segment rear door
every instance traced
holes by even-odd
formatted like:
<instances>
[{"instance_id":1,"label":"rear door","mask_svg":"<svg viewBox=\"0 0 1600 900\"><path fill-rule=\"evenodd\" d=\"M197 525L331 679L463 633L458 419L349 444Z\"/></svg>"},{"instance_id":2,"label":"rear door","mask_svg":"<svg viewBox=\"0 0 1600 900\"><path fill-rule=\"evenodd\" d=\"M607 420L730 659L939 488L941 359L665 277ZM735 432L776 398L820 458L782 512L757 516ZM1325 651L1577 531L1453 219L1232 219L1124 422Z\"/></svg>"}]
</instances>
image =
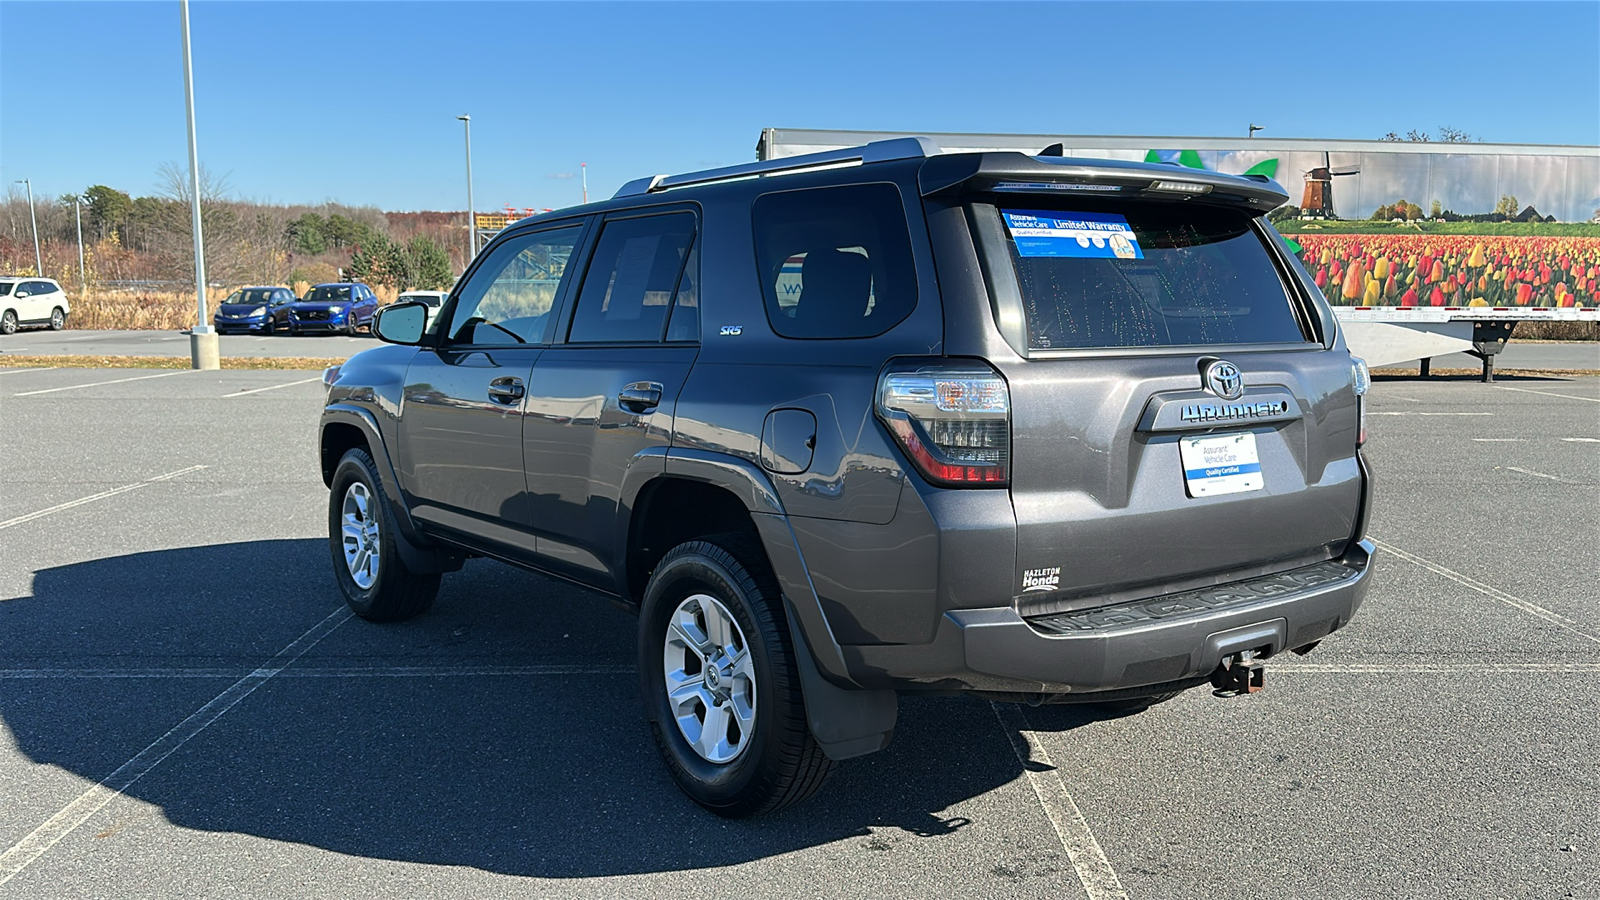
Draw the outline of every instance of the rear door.
<instances>
[{"instance_id":1,"label":"rear door","mask_svg":"<svg viewBox=\"0 0 1600 900\"><path fill-rule=\"evenodd\" d=\"M401 479L416 517L434 527L493 542L507 555L531 556L535 550L524 470L522 431L534 365L547 346L553 312L566 285L567 264L584 233L582 220L516 236L497 245L467 276L436 347L420 350L407 370L400 421Z\"/></svg>"},{"instance_id":2,"label":"rear door","mask_svg":"<svg viewBox=\"0 0 1600 900\"><path fill-rule=\"evenodd\" d=\"M969 208L1001 319L1008 306L1019 321L1020 357L994 360L1009 385L1012 407L1012 497L1019 531L1014 591L1029 604L1069 608L1233 579L1322 560L1340 552L1354 531L1362 482L1356 459L1357 414L1349 355L1323 346L1309 299L1296 292L1271 235L1247 212L1229 207L1166 201L1121 203L1023 194L989 195Z\"/></svg>"},{"instance_id":3,"label":"rear door","mask_svg":"<svg viewBox=\"0 0 1600 900\"><path fill-rule=\"evenodd\" d=\"M620 585L619 503L624 479L645 469L661 472L672 440L676 399L698 351L697 214L686 208L662 212L615 214L604 220L570 313L564 318L562 339L540 358L533 373L538 392L529 400L524 436L531 514L542 564L577 580L611 591Z\"/></svg>"}]
</instances>

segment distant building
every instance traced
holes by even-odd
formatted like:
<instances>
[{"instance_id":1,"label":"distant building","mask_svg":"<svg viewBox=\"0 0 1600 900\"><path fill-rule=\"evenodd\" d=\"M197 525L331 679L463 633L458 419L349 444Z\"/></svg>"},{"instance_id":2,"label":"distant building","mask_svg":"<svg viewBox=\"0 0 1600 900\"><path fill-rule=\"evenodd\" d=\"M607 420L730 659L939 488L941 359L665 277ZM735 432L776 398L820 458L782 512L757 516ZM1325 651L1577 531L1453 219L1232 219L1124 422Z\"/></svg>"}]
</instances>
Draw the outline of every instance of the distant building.
<instances>
[{"instance_id":1,"label":"distant building","mask_svg":"<svg viewBox=\"0 0 1600 900\"><path fill-rule=\"evenodd\" d=\"M1435 200L1445 209L1462 216L1493 213L1502 196L1515 197L1520 206L1534 206L1540 213L1564 222L1588 222L1600 207L1600 147L1588 146L1293 139L922 133L948 152L1018 150L1035 154L1051 144L1062 143L1067 156L1137 160L1152 159L1235 174L1251 171L1269 175L1283 187L1293 203L1346 219L1366 219L1379 207L1404 200L1428 211ZM758 159L778 158L914 134L769 128L763 131L757 147Z\"/></svg>"}]
</instances>

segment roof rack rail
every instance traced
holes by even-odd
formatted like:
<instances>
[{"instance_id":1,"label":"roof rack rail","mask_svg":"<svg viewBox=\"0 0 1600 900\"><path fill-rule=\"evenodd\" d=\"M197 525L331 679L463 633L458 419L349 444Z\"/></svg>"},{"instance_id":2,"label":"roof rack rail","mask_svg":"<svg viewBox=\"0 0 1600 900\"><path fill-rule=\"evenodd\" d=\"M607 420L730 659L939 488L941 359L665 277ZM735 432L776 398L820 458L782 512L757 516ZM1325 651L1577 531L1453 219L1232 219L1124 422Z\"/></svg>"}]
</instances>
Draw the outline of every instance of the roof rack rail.
<instances>
[{"instance_id":1,"label":"roof rack rail","mask_svg":"<svg viewBox=\"0 0 1600 900\"><path fill-rule=\"evenodd\" d=\"M663 191L674 188L791 171L835 164L859 161L864 164L893 160L923 158L938 155L941 151L937 144L927 137L906 137L873 142L860 146L787 157L676 175L657 175L633 180L625 184L614 194L613 199Z\"/></svg>"}]
</instances>

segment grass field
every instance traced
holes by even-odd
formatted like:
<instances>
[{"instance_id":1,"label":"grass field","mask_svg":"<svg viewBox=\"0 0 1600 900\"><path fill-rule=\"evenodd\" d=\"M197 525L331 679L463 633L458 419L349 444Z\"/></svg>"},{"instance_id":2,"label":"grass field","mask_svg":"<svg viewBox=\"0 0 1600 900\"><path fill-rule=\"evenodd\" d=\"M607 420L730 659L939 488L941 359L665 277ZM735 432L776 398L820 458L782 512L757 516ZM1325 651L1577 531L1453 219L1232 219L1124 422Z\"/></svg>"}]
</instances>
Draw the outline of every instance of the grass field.
<instances>
[{"instance_id":1,"label":"grass field","mask_svg":"<svg viewBox=\"0 0 1600 900\"><path fill-rule=\"evenodd\" d=\"M191 367L191 359L187 357L62 355L27 355L7 354L0 357L0 366L20 368L46 367L51 368L121 368L144 369L186 369ZM346 362L343 358L274 357L223 357L220 361L221 368L231 370L319 370Z\"/></svg>"}]
</instances>

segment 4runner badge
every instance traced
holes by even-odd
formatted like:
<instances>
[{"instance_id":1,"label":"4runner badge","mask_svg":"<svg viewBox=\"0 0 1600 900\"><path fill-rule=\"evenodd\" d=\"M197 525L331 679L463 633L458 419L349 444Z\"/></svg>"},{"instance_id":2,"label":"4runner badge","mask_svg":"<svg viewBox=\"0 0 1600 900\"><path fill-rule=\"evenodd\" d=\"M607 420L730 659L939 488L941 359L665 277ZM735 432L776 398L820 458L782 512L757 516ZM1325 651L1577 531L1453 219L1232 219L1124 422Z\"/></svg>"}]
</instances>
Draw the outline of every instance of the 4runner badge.
<instances>
[{"instance_id":1,"label":"4runner badge","mask_svg":"<svg viewBox=\"0 0 1600 900\"><path fill-rule=\"evenodd\" d=\"M1050 591L1058 589L1060 579L1061 567L1048 567L1024 570L1022 584L1025 592Z\"/></svg>"},{"instance_id":2,"label":"4runner badge","mask_svg":"<svg viewBox=\"0 0 1600 900\"><path fill-rule=\"evenodd\" d=\"M738 336L742 334L742 325L723 325L720 330L720 336Z\"/></svg>"}]
</instances>

